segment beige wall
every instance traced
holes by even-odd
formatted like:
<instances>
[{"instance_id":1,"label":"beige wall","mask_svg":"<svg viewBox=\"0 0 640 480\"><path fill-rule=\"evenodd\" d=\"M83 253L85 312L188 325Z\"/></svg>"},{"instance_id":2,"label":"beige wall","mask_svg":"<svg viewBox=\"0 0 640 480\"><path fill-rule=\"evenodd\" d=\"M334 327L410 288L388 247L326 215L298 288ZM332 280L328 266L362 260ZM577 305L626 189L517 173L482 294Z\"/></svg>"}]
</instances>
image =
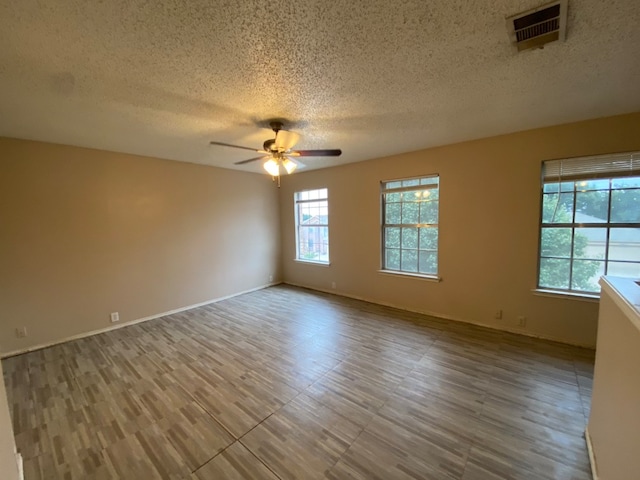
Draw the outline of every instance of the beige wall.
<instances>
[{"instance_id":1,"label":"beige wall","mask_svg":"<svg viewBox=\"0 0 640 480\"><path fill-rule=\"evenodd\" d=\"M331 291L331 282L336 282L336 292L435 315L517 331L587 346L595 346L598 303L533 295L532 290L536 286L540 198L540 168L542 160L640 149L640 113L524 132L437 148L328 169L299 173L283 179L281 193L282 248L284 277L286 282ZM440 283L379 273L380 263L380 181L435 173L440 174ZM328 186L329 192L331 266L325 267L294 262L295 242L293 211L293 195L295 191ZM517 316L527 317L527 326L524 330L517 327ZM503 319L494 319L495 311L503 309Z\"/></svg>"},{"instance_id":2,"label":"beige wall","mask_svg":"<svg viewBox=\"0 0 640 480\"><path fill-rule=\"evenodd\" d=\"M267 176L157 159L67 146L0 138L0 352L5 353L60 340L75 335L111 326L109 314L118 310L122 323L256 288L269 283L269 275L280 278L280 233L277 189ZM19 339L15 337L15 327L27 326L28 337Z\"/></svg>"},{"instance_id":3,"label":"beige wall","mask_svg":"<svg viewBox=\"0 0 640 480\"><path fill-rule=\"evenodd\" d=\"M599 325L591 407L588 425L588 434L596 464L597 478L604 480L624 480L640 477L640 377L637 372L640 361L640 286L635 285L632 280L613 277L605 277L599 315Z\"/></svg>"}]
</instances>

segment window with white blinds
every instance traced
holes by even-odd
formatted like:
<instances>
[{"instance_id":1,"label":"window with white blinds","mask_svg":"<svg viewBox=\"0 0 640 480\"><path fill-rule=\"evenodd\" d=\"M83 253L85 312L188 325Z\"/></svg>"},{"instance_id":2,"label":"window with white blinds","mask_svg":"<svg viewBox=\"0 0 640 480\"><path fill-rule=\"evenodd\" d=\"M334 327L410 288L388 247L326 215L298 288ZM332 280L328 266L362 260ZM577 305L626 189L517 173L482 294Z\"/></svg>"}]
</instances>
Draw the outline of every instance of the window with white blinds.
<instances>
[{"instance_id":1,"label":"window with white blinds","mask_svg":"<svg viewBox=\"0 0 640 480\"><path fill-rule=\"evenodd\" d=\"M546 182L568 180L574 179L599 178L640 175L640 152L633 152L629 153L625 153L583 157L545 161L543 164L543 180Z\"/></svg>"},{"instance_id":2,"label":"window with white blinds","mask_svg":"<svg viewBox=\"0 0 640 480\"><path fill-rule=\"evenodd\" d=\"M598 281L602 275L610 275L640 278L640 152L627 153L554 160L543 162L542 171L540 246L538 277L538 288L589 294L597 294L600 289Z\"/></svg>"}]
</instances>

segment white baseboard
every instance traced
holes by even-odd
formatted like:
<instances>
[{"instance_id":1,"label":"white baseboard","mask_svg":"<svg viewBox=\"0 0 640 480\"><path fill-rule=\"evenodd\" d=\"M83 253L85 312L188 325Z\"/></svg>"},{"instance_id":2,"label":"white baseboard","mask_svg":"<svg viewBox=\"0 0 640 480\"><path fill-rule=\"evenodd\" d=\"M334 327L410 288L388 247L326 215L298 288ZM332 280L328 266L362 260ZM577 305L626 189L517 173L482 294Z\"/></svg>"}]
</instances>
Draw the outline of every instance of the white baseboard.
<instances>
[{"instance_id":1,"label":"white baseboard","mask_svg":"<svg viewBox=\"0 0 640 480\"><path fill-rule=\"evenodd\" d=\"M151 320L176 313L207 305L248 293L256 291L283 283L289 285L317 291L389 307L442 319L465 323L495 330L572 345L585 348L594 349L594 346L576 343L556 338L504 327L467 320L436 312L418 309L413 309L403 306L366 297L349 294L343 292L290 282L275 282L214 299L141 318L99 329L81 333L54 341L8 352L0 352L0 359L22 354L74 340L83 338Z\"/></svg>"},{"instance_id":2,"label":"white baseboard","mask_svg":"<svg viewBox=\"0 0 640 480\"><path fill-rule=\"evenodd\" d=\"M129 326L173 314L196 308L218 302L244 294L256 291L280 284L282 282L274 282L225 296L186 306L145 317L125 322L120 323L103 328L89 331L67 337L51 342L40 344L22 349L0 353L0 359L14 356L38 350L70 341L79 339Z\"/></svg>"},{"instance_id":3,"label":"white baseboard","mask_svg":"<svg viewBox=\"0 0 640 480\"><path fill-rule=\"evenodd\" d=\"M504 326L498 326L455 317L437 312L408 308L404 306L369 298L336 291L337 290L326 289L285 281L281 283L294 286L322 292L384 306L446 320L469 324L494 330L507 332L534 338L551 341L593 350L595 346L566 341L566 340L538 334Z\"/></svg>"},{"instance_id":4,"label":"white baseboard","mask_svg":"<svg viewBox=\"0 0 640 480\"><path fill-rule=\"evenodd\" d=\"M21 454L20 453L16 453L16 459L18 471L18 479L20 480L24 480L24 474L23 459Z\"/></svg>"},{"instance_id":5,"label":"white baseboard","mask_svg":"<svg viewBox=\"0 0 640 480\"><path fill-rule=\"evenodd\" d=\"M584 433L585 441L586 441L589 458L591 469L593 480L599 480L597 469L596 461L590 434L589 435L589 430L587 426Z\"/></svg>"}]
</instances>

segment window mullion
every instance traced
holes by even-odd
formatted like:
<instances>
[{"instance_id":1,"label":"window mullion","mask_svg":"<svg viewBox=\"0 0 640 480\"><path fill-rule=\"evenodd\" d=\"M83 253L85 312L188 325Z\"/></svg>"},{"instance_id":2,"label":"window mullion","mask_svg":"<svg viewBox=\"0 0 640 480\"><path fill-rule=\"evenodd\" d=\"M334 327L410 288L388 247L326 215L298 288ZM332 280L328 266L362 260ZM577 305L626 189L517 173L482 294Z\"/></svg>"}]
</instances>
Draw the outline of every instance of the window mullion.
<instances>
[{"instance_id":1,"label":"window mullion","mask_svg":"<svg viewBox=\"0 0 640 480\"><path fill-rule=\"evenodd\" d=\"M403 265L402 261L403 255L403 241L404 229L400 226L399 241L399 267L400 271L403 271ZM402 225L403 220L404 200L403 192L401 193L400 200L400 220Z\"/></svg>"},{"instance_id":2,"label":"window mullion","mask_svg":"<svg viewBox=\"0 0 640 480\"><path fill-rule=\"evenodd\" d=\"M575 238L575 227L576 221L575 217L577 208L577 194L576 185L574 181L573 188L573 204L572 219L573 225L571 231L570 258L569 269L569 284L568 286L569 290L573 290L573 270L574 260Z\"/></svg>"},{"instance_id":3,"label":"window mullion","mask_svg":"<svg viewBox=\"0 0 640 480\"><path fill-rule=\"evenodd\" d=\"M611 228L611 217L612 195L612 179L609 179L608 205L607 212L607 224L605 246L604 271L604 275L608 275L608 270L609 260L608 262L609 254L609 247Z\"/></svg>"}]
</instances>

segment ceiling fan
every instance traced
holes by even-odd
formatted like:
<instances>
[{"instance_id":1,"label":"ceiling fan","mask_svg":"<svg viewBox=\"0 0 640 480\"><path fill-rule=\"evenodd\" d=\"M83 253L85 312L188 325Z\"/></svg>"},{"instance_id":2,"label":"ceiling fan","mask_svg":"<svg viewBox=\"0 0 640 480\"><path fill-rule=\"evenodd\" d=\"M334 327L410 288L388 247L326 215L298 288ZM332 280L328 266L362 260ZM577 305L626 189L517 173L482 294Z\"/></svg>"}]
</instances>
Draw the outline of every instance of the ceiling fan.
<instances>
[{"instance_id":1,"label":"ceiling fan","mask_svg":"<svg viewBox=\"0 0 640 480\"><path fill-rule=\"evenodd\" d=\"M291 150L300 139L300 135L294 132L283 129L283 123L279 121L271 121L269 125L275 133L275 138L266 140L263 144L263 149L255 149L248 147L213 141L210 142L211 145L223 146L253 151L262 154L259 156L233 163L236 165L240 165L263 159L266 160L262 167L275 179L277 178L279 187L280 175L282 173L292 174L299 167L303 165L293 158L302 157L315 157L340 156L342 152L340 149L304 150Z\"/></svg>"}]
</instances>

